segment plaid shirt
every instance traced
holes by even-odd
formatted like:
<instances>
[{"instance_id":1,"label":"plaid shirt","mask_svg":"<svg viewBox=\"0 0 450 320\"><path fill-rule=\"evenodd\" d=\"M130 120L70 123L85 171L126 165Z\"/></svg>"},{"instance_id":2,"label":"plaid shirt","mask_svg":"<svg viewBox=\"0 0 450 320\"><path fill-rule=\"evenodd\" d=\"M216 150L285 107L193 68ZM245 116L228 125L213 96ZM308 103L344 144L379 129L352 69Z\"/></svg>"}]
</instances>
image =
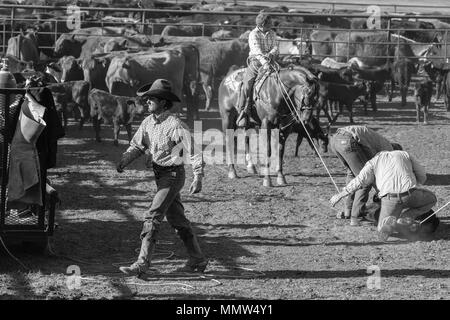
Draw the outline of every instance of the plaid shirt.
<instances>
[{"instance_id":1,"label":"plaid shirt","mask_svg":"<svg viewBox=\"0 0 450 320\"><path fill-rule=\"evenodd\" d=\"M278 42L276 34L274 31L270 30L265 33L264 34L260 28L257 27L251 31L248 38L250 51L249 53L249 57L253 57L258 59L262 65L263 65L269 61L264 55L266 55L270 53L274 55L278 55Z\"/></svg>"},{"instance_id":2,"label":"plaid shirt","mask_svg":"<svg viewBox=\"0 0 450 320\"><path fill-rule=\"evenodd\" d=\"M147 149L153 158L153 162L160 166L169 166L180 165L186 163L191 163L193 168L194 175L203 175L204 163L200 146L194 146L194 153L191 155L191 136L188 127L176 116L169 111L166 111L157 116L152 114L144 119L131 141L127 152L131 152L138 149L143 155Z\"/></svg>"}]
</instances>

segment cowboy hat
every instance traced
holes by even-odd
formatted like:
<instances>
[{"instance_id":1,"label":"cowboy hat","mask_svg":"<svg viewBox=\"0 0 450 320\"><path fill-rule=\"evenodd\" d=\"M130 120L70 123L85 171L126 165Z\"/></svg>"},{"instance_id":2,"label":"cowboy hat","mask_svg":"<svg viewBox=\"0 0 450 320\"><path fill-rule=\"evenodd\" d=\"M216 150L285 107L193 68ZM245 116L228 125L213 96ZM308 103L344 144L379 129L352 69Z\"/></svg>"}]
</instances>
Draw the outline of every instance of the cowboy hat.
<instances>
[{"instance_id":1,"label":"cowboy hat","mask_svg":"<svg viewBox=\"0 0 450 320\"><path fill-rule=\"evenodd\" d=\"M146 96L150 96L166 100L180 102L180 98L172 92L172 86L171 82L165 79L158 79L151 83L147 84L143 86L137 90L137 95L141 97Z\"/></svg>"}]
</instances>

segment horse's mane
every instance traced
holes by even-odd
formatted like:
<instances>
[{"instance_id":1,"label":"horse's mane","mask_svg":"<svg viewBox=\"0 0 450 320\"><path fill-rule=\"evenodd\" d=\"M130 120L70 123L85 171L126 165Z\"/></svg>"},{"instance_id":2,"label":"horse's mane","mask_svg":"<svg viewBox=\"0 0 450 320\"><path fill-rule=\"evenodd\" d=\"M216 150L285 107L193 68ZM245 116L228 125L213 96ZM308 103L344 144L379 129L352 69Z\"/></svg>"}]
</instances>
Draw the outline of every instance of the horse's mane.
<instances>
[{"instance_id":1,"label":"horse's mane","mask_svg":"<svg viewBox=\"0 0 450 320\"><path fill-rule=\"evenodd\" d=\"M310 71L306 68L301 66L295 65L291 65L287 67L285 67L280 69L280 71L296 71L302 74L302 76L306 77L308 81L318 81L318 78Z\"/></svg>"}]
</instances>

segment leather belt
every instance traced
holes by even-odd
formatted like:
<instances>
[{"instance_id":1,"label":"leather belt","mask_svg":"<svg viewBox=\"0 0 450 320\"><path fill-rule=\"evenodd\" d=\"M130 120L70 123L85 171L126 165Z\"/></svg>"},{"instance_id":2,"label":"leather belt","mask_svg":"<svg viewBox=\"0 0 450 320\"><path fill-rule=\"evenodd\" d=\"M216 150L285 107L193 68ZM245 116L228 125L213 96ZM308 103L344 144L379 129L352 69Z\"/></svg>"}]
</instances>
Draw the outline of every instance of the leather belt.
<instances>
[{"instance_id":1,"label":"leather belt","mask_svg":"<svg viewBox=\"0 0 450 320\"><path fill-rule=\"evenodd\" d=\"M407 191L400 193L388 193L384 196L395 197L399 197L397 198L409 195L410 193L416 190L415 186L414 188L412 188Z\"/></svg>"}]
</instances>

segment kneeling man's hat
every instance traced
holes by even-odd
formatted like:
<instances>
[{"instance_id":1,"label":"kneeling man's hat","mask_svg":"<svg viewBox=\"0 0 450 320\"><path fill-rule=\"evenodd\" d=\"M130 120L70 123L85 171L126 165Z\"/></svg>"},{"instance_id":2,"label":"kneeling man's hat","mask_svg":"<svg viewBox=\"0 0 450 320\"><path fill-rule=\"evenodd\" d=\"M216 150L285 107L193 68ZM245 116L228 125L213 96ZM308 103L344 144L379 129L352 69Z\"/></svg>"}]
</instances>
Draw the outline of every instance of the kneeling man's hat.
<instances>
[{"instance_id":1,"label":"kneeling man's hat","mask_svg":"<svg viewBox=\"0 0 450 320\"><path fill-rule=\"evenodd\" d=\"M147 84L143 86L137 90L137 95L142 97L143 96L150 96L162 99L171 101L180 102L180 98L172 92L172 86L171 82L165 79L158 79L151 83Z\"/></svg>"}]
</instances>

